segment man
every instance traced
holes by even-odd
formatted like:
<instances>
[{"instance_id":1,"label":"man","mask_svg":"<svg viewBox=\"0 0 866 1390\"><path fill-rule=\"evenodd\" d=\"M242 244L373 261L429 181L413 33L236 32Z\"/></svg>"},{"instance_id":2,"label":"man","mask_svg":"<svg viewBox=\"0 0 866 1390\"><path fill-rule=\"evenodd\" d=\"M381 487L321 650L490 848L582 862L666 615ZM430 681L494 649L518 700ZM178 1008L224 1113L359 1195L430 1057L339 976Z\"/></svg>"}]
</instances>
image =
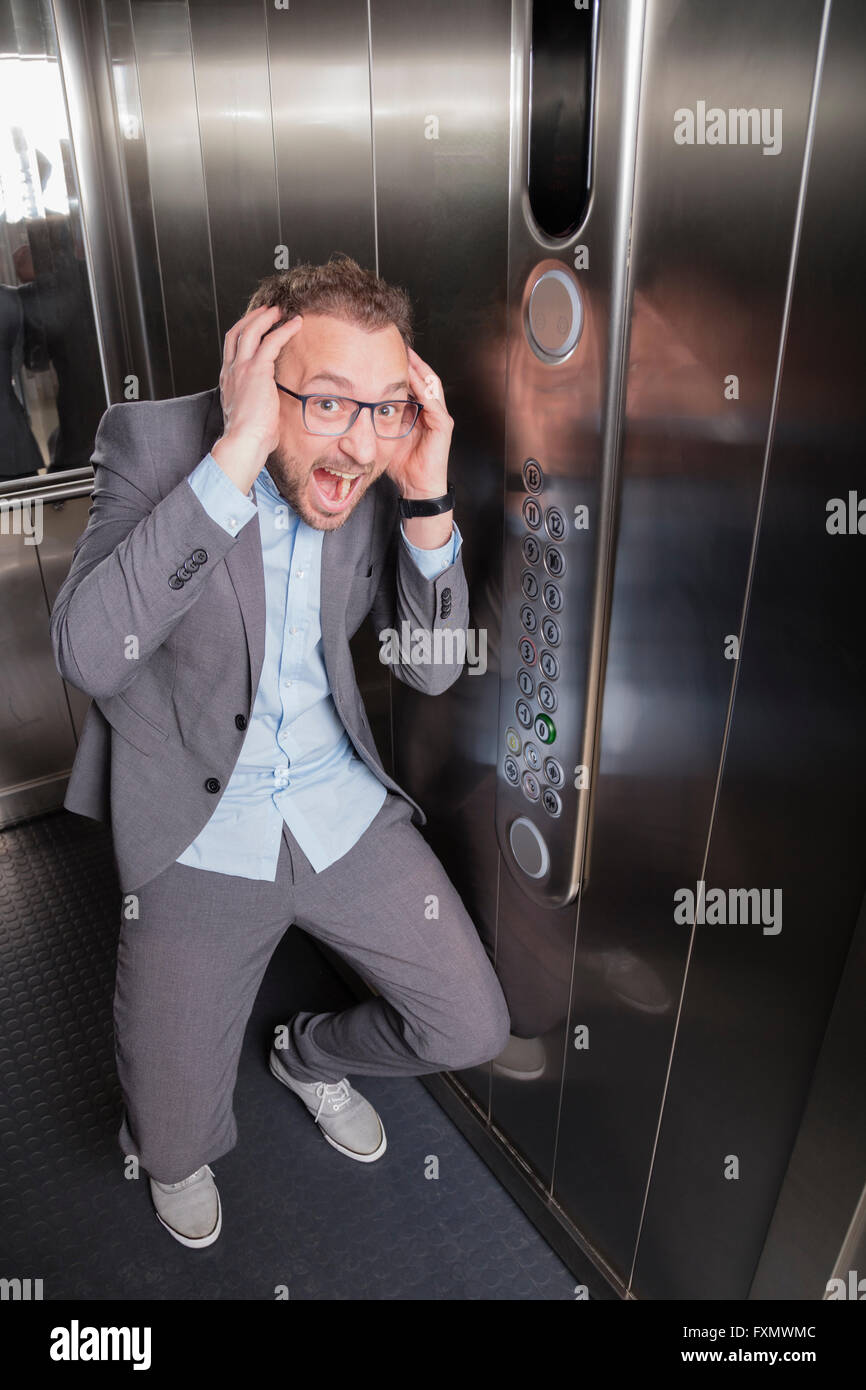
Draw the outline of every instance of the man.
<instances>
[{"instance_id":1,"label":"man","mask_svg":"<svg viewBox=\"0 0 866 1390\"><path fill-rule=\"evenodd\" d=\"M220 1235L221 1207L210 1164L237 1142L232 1100L244 1029L269 958L292 922L340 952L378 991L377 997L335 1013L299 1012L277 1029L269 1069L306 1104L328 1142L345 1156L368 1163L386 1151L384 1128L374 1108L350 1085L345 1073L408 1075L480 1065L505 1047L510 1019L498 980L460 897L417 828L427 820L418 804L386 774L370 734L348 642L368 613L376 628L427 633L431 660L420 664L402 649L396 677L434 696L461 674L460 644L433 639L468 622L468 594L446 472L452 428L439 380L412 349L408 298L347 258L270 276L226 336L219 389L173 400L112 405L103 417L95 443L93 505L50 620L60 674L92 698L64 804L72 811L110 821L123 902L114 1007L116 1056L125 1109L118 1142L147 1171L158 1218L185 1247L204 1248Z\"/></svg>"}]
</instances>

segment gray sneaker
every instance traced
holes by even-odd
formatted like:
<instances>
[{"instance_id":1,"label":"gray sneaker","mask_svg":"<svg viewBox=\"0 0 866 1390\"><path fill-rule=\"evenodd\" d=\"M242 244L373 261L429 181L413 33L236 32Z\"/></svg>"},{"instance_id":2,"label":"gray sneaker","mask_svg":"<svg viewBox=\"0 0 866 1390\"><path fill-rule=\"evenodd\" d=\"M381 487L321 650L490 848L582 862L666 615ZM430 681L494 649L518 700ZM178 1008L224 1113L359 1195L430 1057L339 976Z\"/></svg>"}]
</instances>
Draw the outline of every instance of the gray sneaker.
<instances>
[{"instance_id":1,"label":"gray sneaker","mask_svg":"<svg viewBox=\"0 0 866 1390\"><path fill-rule=\"evenodd\" d=\"M150 1177L150 1187L158 1219L180 1243L189 1248L203 1248L213 1243L221 1232L221 1205L211 1168L207 1164L176 1184L163 1184Z\"/></svg>"},{"instance_id":2,"label":"gray sneaker","mask_svg":"<svg viewBox=\"0 0 866 1390\"><path fill-rule=\"evenodd\" d=\"M269 1059L270 1072L280 1081L301 1098L319 1126L327 1142L344 1154L360 1162L371 1162L379 1158L386 1150L386 1138L383 1125L374 1107L352 1088L346 1078L336 1083L317 1082L303 1083L293 1078L286 1069L276 1049L272 1047Z\"/></svg>"}]
</instances>

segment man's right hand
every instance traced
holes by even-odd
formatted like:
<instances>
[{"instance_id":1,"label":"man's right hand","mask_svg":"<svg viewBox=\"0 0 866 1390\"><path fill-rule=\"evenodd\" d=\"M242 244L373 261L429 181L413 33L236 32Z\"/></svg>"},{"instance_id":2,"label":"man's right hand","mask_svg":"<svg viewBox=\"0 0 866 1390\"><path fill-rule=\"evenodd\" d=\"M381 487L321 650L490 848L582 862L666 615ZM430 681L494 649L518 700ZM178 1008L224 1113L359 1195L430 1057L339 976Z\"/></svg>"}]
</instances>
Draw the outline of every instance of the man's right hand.
<instances>
[{"instance_id":1,"label":"man's right hand","mask_svg":"<svg viewBox=\"0 0 866 1390\"><path fill-rule=\"evenodd\" d=\"M257 476L279 443L280 400L274 377L275 362L282 349L299 332L303 321L299 314L274 329L281 313L278 307L263 306L249 312L230 329L225 338L223 361L219 381L225 430L210 450L214 458L233 483L247 495Z\"/></svg>"}]
</instances>

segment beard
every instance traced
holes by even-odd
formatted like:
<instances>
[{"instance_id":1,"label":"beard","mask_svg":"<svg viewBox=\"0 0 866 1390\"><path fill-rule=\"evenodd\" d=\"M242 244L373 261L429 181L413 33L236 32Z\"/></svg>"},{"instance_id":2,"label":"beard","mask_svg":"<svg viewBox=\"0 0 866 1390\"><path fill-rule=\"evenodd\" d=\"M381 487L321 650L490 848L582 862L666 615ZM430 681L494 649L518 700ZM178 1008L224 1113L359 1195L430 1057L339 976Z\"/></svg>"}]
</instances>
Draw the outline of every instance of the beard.
<instances>
[{"instance_id":1,"label":"beard","mask_svg":"<svg viewBox=\"0 0 866 1390\"><path fill-rule=\"evenodd\" d=\"M359 480L350 505L339 514L329 514L311 506L309 502L312 474L316 467L338 466L332 459L325 455L318 457L306 471L298 459L288 456L281 445L268 456L266 466L278 491L305 523L312 528L323 530L336 530L348 520L370 483L371 473L364 474Z\"/></svg>"}]
</instances>

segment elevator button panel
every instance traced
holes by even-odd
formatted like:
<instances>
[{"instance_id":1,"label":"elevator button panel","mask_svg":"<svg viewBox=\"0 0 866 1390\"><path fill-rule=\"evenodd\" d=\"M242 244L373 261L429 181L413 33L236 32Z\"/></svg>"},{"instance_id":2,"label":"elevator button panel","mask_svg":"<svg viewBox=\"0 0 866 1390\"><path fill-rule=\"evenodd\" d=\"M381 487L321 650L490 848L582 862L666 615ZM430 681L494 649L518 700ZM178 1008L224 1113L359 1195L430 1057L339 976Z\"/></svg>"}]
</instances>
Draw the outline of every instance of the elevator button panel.
<instances>
[{"instance_id":1,"label":"elevator button panel","mask_svg":"<svg viewBox=\"0 0 866 1390\"><path fill-rule=\"evenodd\" d=\"M574 519L587 508L588 489L581 477L556 475L545 468L544 457L532 455L515 461L510 470L509 526L505 544L499 750L497 788L497 830L509 867L530 894L547 903L566 902L572 895L579 798L586 783L576 777L583 741L587 667L587 639L591 618L593 562L592 538Z\"/></svg>"}]
</instances>

